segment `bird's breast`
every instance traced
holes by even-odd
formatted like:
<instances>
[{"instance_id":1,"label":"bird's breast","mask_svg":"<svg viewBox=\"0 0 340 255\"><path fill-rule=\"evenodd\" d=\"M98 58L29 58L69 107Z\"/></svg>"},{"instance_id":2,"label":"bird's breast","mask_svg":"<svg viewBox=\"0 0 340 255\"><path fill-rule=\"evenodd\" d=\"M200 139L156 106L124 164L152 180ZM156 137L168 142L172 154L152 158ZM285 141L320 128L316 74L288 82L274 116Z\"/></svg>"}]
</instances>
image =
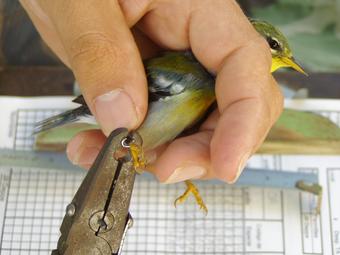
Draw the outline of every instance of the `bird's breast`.
<instances>
[{"instance_id":1,"label":"bird's breast","mask_svg":"<svg viewBox=\"0 0 340 255\"><path fill-rule=\"evenodd\" d=\"M145 120L138 130L143 139L144 148L147 150L155 148L167 142L172 140L186 129L191 126L202 117L209 107L215 100L214 89L215 88L207 86L196 90L187 90L180 94L163 98L157 101L152 102L149 106L148 112Z\"/></svg>"}]
</instances>

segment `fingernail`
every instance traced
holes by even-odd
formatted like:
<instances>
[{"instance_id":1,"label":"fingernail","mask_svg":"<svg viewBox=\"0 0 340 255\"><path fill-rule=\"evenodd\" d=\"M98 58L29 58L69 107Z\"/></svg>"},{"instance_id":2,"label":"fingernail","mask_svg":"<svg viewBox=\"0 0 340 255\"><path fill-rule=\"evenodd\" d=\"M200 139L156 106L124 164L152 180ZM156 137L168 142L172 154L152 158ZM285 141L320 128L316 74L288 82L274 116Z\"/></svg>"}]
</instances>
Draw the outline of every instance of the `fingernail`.
<instances>
[{"instance_id":1,"label":"fingernail","mask_svg":"<svg viewBox=\"0 0 340 255\"><path fill-rule=\"evenodd\" d=\"M87 164L83 165L79 165L79 167L84 168L82 169L89 170L92 166L92 164Z\"/></svg>"},{"instance_id":2,"label":"fingernail","mask_svg":"<svg viewBox=\"0 0 340 255\"><path fill-rule=\"evenodd\" d=\"M185 167L180 167L176 169L173 173L164 183L166 184L175 183L191 179L197 179L204 176L206 173L207 172L206 169L200 166L189 166Z\"/></svg>"},{"instance_id":3,"label":"fingernail","mask_svg":"<svg viewBox=\"0 0 340 255\"><path fill-rule=\"evenodd\" d=\"M245 153L243 157L241 157L237 172L236 173L235 177L230 181L228 181L229 184L233 184L237 181L246 165L248 160L251 155L250 153Z\"/></svg>"},{"instance_id":4,"label":"fingernail","mask_svg":"<svg viewBox=\"0 0 340 255\"><path fill-rule=\"evenodd\" d=\"M80 135L81 136L77 136L71 140L67 146L66 151L67 156L70 161L73 162L76 157L76 155L80 148L83 141L84 140L82 136Z\"/></svg>"},{"instance_id":5,"label":"fingernail","mask_svg":"<svg viewBox=\"0 0 340 255\"><path fill-rule=\"evenodd\" d=\"M82 166L91 165L94 161L100 151L100 149L96 147L87 147L78 151L72 161L73 164Z\"/></svg>"},{"instance_id":6,"label":"fingernail","mask_svg":"<svg viewBox=\"0 0 340 255\"><path fill-rule=\"evenodd\" d=\"M138 123L137 109L136 109L135 105L130 97L124 90L120 89L115 89L115 90L97 97L94 101L95 112L96 114L96 118L100 125L104 133L107 135L113 130L120 127L125 127L129 129L135 127Z\"/></svg>"}]
</instances>

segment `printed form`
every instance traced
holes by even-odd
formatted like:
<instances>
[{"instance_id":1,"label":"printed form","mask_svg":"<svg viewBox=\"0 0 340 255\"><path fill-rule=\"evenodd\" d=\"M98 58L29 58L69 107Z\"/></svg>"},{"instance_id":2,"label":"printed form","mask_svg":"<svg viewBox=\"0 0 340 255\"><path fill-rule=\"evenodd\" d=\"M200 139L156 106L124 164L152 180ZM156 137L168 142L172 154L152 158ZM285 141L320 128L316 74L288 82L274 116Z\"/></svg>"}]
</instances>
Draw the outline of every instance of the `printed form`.
<instances>
[{"instance_id":1,"label":"printed form","mask_svg":"<svg viewBox=\"0 0 340 255\"><path fill-rule=\"evenodd\" d=\"M183 184L168 185L160 184L154 179L138 176L136 182L131 203L131 213L134 219L134 226L129 230L122 254L188 254L279 255L323 254L328 255L340 254L340 156L255 155L250 159L248 166L266 168L274 170L311 171L318 174L320 183L323 187L323 196L321 214L315 214L316 196L294 190L287 190L246 187L242 188L215 182L196 182L209 210L207 217L199 210L192 199L174 209L173 201L185 188ZM65 207L71 200L86 172L24 168L23 167L0 168L0 255L13 254L49 254L56 246L59 235L59 227L65 212ZM31 150L34 140L32 133L34 123L47 117L75 106L68 97L41 98L29 99L2 97L0 101L1 109L1 126L0 135L1 147L14 148L20 150ZM340 101L322 100L288 100L285 105L291 108L313 111L328 117L340 126Z\"/></svg>"}]
</instances>

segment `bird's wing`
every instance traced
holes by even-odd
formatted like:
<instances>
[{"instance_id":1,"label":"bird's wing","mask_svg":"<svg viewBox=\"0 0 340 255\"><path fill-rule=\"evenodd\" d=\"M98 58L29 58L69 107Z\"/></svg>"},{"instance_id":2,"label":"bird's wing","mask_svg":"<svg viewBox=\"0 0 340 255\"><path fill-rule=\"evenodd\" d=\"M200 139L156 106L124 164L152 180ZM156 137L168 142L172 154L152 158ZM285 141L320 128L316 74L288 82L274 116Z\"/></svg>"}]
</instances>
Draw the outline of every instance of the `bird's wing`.
<instances>
[{"instance_id":1,"label":"bird's wing","mask_svg":"<svg viewBox=\"0 0 340 255\"><path fill-rule=\"evenodd\" d=\"M149 103L154 101L165 100L171 96L183 93L190 85L194 89L200 88L196 83L198 82L204 84L211 76L199 63L194 57L191 52L187 51L188 52L167 52L158 57L147 60L144 63L148 80L149 98ZM95 120L90 111L82 95L80 95L72 101L81 105L78 108L70 110L42 121L35 125L35 133L43 131L70 123L82 122L94 124Z\"/></svg>"},{"instance_id":2,"label":"bird's wing","mask_svg":"<svg viewBox=\"0 0 340 255\"><path fill-rule=\"evenodd\" d=\"M204 82L210 75L193 56L191 52L187 51L185 52L166 52L159 57L144 61L144 63L148 81L149 98L149 102L152 102L182 93L190 86L195 87L195 82Z\"/></svg>"},{"instance_id":3,"label":"bird's wing","mask_svg":"<svg viewBox=\"0 0 340 255\"><path fill-rule=\"evenodd\" d=\"M79 107L74 109L72 109L67 111L51 117L44 120L36 123L34 127L34 134L42 132L53 128L67 124L82 122L83 123L95 124L95 121L88 108L87 105L83 105Z\"/></svg>"}]
</instances>

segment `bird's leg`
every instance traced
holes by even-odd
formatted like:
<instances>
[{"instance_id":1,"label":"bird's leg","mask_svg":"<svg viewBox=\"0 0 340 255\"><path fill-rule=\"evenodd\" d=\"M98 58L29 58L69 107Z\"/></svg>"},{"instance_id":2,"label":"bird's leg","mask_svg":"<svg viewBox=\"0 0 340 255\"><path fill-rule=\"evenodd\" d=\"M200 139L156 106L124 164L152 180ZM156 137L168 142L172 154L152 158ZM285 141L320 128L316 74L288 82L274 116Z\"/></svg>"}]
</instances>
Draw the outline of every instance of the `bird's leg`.
<instances>
[{"instance_id":1,"label":"bird's leg","mask_svg":"<svg viewBox=\"0 0 340 255\"><path fill-rule=\"evenodd\" d=\"M191 181L187 180L185 183L187 188L183 194L175 200L174 204L176 208L178 203L182 203L185 202L191 192L192 193L197 203L203 211L207 214L208 210L197 188ZM137 144L132 143L131 145L130 143L130 151L133 163L134 168L138 173L142 173L144 168L145 168L147 163L144 154L142 147L137 145Z\"/></svg>"},{"instance_id":2,"label":"bird's leg","mask_svg":"<svg viewBox=\"0 0 340 255\"><path fill-rule=\"evenodd\" d=\"M195 198L196 202L205 213L207 214L208 210L198 190L194 184L190 181L188 179L185 183L187 188L183 194L174 201L175 208L178 203L184 203L190 194L191 192ZM147 163L144 154L142 147L136 144L132 143L129 146L134 168L138 173L142 173L145 168Z\"/></svg>"},{"instance_id":3,"label":"bird's leg","mask_svg":"<svg viewBox=\"0 0 340 255\"><path fill-rule=\"evenodd\" d=\"M146 166L146 161L142 147L136 144L132 143L131 145L130 143L130 151L132 158L134 169L135 169L137 173L141 174L145 168Z\"/></svg>"},{"instance_id":4,"label":"bird's leg","mask_svg":"<svg viewBox=\"0 0 340 255\"><path fill-rule=\"evenodd\" d=\"M196 202L205 213L206 215L208 212L208 210L197 188L191 181L187 180L188 181L185 181L186 186L186 190L185 191L181 196L176 199L174 203L175 207L176 207L178 203L181 203L185 202L191 192L195 198Z\"/></svg>"}]
</instances>

